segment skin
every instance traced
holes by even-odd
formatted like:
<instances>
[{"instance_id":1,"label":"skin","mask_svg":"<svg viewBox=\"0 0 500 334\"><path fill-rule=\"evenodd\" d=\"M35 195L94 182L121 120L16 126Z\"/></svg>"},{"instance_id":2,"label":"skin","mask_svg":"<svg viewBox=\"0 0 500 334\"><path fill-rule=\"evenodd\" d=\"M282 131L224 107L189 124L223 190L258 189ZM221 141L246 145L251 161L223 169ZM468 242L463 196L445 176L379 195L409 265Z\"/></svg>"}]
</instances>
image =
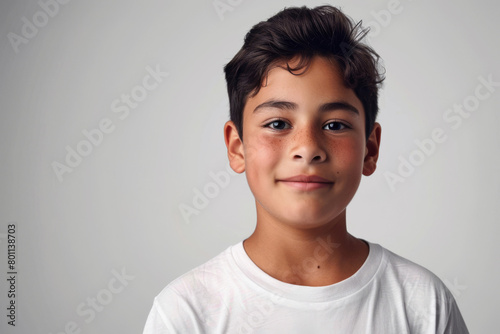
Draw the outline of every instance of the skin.
<instances>
[{"instance_id":1,"label":"skin","mask_svg":"<svg viewBox=\"0 0 500 334\"><path fill-rule=\"evenodd\" d=\"M346 208L358 189L362 175L371 175L375 170L379 152L381 128L377 122L370 136L366 139L364 110L360 100L353 91L345 86L336 63L318 56L313 58L307 70L299 75L293 75L281 67L270 69L267 80L257 95L248 99L243 112L243 141L239 137L234 123L229 121L225 124L224 133L230 165L235 172L246 173L247 180L256 202L257 220L255 231L243 244L250 259L261 269L274 278L287 283L311 286L321 286L333 284L352 276L362 265L368 256L369 248L365 242L349 234L346 228ZM290 182L286 179L298 175L315 175L323 178L325 182Z\"/></svg>"}]
</instances>

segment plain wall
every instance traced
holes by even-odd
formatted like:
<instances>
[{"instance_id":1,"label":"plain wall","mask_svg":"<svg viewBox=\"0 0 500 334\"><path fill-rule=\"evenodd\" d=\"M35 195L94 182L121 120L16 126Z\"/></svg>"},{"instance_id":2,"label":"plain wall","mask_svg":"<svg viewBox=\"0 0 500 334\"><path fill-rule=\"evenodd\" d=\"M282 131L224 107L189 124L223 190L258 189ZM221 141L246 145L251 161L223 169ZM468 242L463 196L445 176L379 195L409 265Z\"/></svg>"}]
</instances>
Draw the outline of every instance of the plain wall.
<instances>
[{"instance_id":1,"label":"plain wall","mask_svg":"<svg viewBox=\"0 0 500 334\"><path fill-rule=\"evenodd\" d=\"M157 1L73 1L55 6L54 0L0 3L0 155L0 277L7 277L8 224L16 224L16 328L7 325L8 280L0 279L0 332L5 333L56 333L76 331L83 333L141 333L155 295L173 279L250 235L255 225L255 206L244 175L230 174L229 185L215 185L212 175L228 170L222 127L228 116L228 102L222 68L240 48L248 28L285 7L304 5L302 1L231 1L227 0ZM500 205L499 145L500 59L498 3L493 1L346 1L328 2L341 7L349 16L373 27L368 41L383 58L387 78L380 95L381 155L376 173L363 179L359 191L348 208L348 228L352 234L381 245L435 272L453 292L471 333L491 333L495 330L500 270L498 265ZM194 207L198 192L209 191L212 197ZM188 220L182 215L180 208L194 208ZM162 72L144 84L143 80L150 72ZM309 7L326 3L322 1L306 1ZM217 11L215 5L225 4L225 12ZM83 152L79 160L72 152Z\"/></svg>"}]
</instances>

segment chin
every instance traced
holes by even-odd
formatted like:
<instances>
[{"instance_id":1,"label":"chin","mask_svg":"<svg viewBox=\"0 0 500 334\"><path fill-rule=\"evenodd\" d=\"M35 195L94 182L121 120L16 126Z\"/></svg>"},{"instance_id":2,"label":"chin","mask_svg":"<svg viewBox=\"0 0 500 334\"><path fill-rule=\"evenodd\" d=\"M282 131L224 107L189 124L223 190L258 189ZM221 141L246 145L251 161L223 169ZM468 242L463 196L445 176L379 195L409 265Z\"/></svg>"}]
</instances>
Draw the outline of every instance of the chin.
<instances>
[{"instance_id":1,"label":"chin","mask_svg":"<svg viewBox=\"0 0 500 334\"><path fill-rule=\"evenodd\" d=\"M342 211L335 215L334 213L330 212L326 213L322 212L312 212L310 209L309 212L288 212L286 216L282 220L291 226L302 229L315 228L327 225L337 221L337 217L341 215Z\"/></svg>"}]
</instances>

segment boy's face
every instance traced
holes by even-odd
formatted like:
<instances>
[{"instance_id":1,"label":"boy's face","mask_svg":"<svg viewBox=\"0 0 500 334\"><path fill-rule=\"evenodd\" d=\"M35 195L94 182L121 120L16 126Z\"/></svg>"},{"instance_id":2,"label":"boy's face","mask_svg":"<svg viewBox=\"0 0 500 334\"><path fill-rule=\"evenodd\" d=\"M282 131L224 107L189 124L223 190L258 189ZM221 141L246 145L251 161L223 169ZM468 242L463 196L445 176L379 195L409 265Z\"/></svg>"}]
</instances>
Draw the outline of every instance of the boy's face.
<instances>
[{"instance_id":1,"label":"boy's face","mask_svg":"<svg viewBox=\"0 0 500 334\"><path fill-rule=\"evenodd\" d=\"M294 75L279 66L270 70L267 79L257 95L248 99L243 113L243 142L239 138L233 122L226 122L225 137L231 166L237 173L245 171L250 188L256 200L258 219L273 219L299 228L318 227L339 217L353 197L359 185L362 174L369 175L375 171L380 139L380 126L376 123L372 133L366 141L364 108L352 89L345 87L337 65L322 57L314 57L305 73Z\"/></svg>"}]
</instances>

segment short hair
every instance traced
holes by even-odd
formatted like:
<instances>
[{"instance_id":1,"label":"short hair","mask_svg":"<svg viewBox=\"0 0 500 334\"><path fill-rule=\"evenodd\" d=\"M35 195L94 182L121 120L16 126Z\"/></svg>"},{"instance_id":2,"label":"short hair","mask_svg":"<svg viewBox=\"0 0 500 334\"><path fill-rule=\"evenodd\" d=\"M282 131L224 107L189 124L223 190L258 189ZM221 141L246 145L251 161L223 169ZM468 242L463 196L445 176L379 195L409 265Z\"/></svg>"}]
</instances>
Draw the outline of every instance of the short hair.
<instances>
[{"instance_id":1,"label":"short hair","mask_svg":"<svg viewBox=\"0 0 500 334\"><path fill-rule=\"evenodd\" d=\"M243 140L243 111L248 98L256 95L259 91L263 81L271 68L287 63L287 69L292 75L296 71L307 67L314 56L322 56L337 62L343 75L344 85L353 90L362 103L365 113L365 123L366 139L370 134L373 128L378 111L378 89L384 78L379 68L379 55L369 46L361 42L370 29L361 27L361 21L356 24L339 9L331 6L326 5L310 9L305 6L286 8L267 20L257 24L246 34L242 48L224 68L230 105L230 119L234 122L241 140ZM299 58L298 66L291 68L288 64L295 57Z\"/></svg>"}]
</instances>

